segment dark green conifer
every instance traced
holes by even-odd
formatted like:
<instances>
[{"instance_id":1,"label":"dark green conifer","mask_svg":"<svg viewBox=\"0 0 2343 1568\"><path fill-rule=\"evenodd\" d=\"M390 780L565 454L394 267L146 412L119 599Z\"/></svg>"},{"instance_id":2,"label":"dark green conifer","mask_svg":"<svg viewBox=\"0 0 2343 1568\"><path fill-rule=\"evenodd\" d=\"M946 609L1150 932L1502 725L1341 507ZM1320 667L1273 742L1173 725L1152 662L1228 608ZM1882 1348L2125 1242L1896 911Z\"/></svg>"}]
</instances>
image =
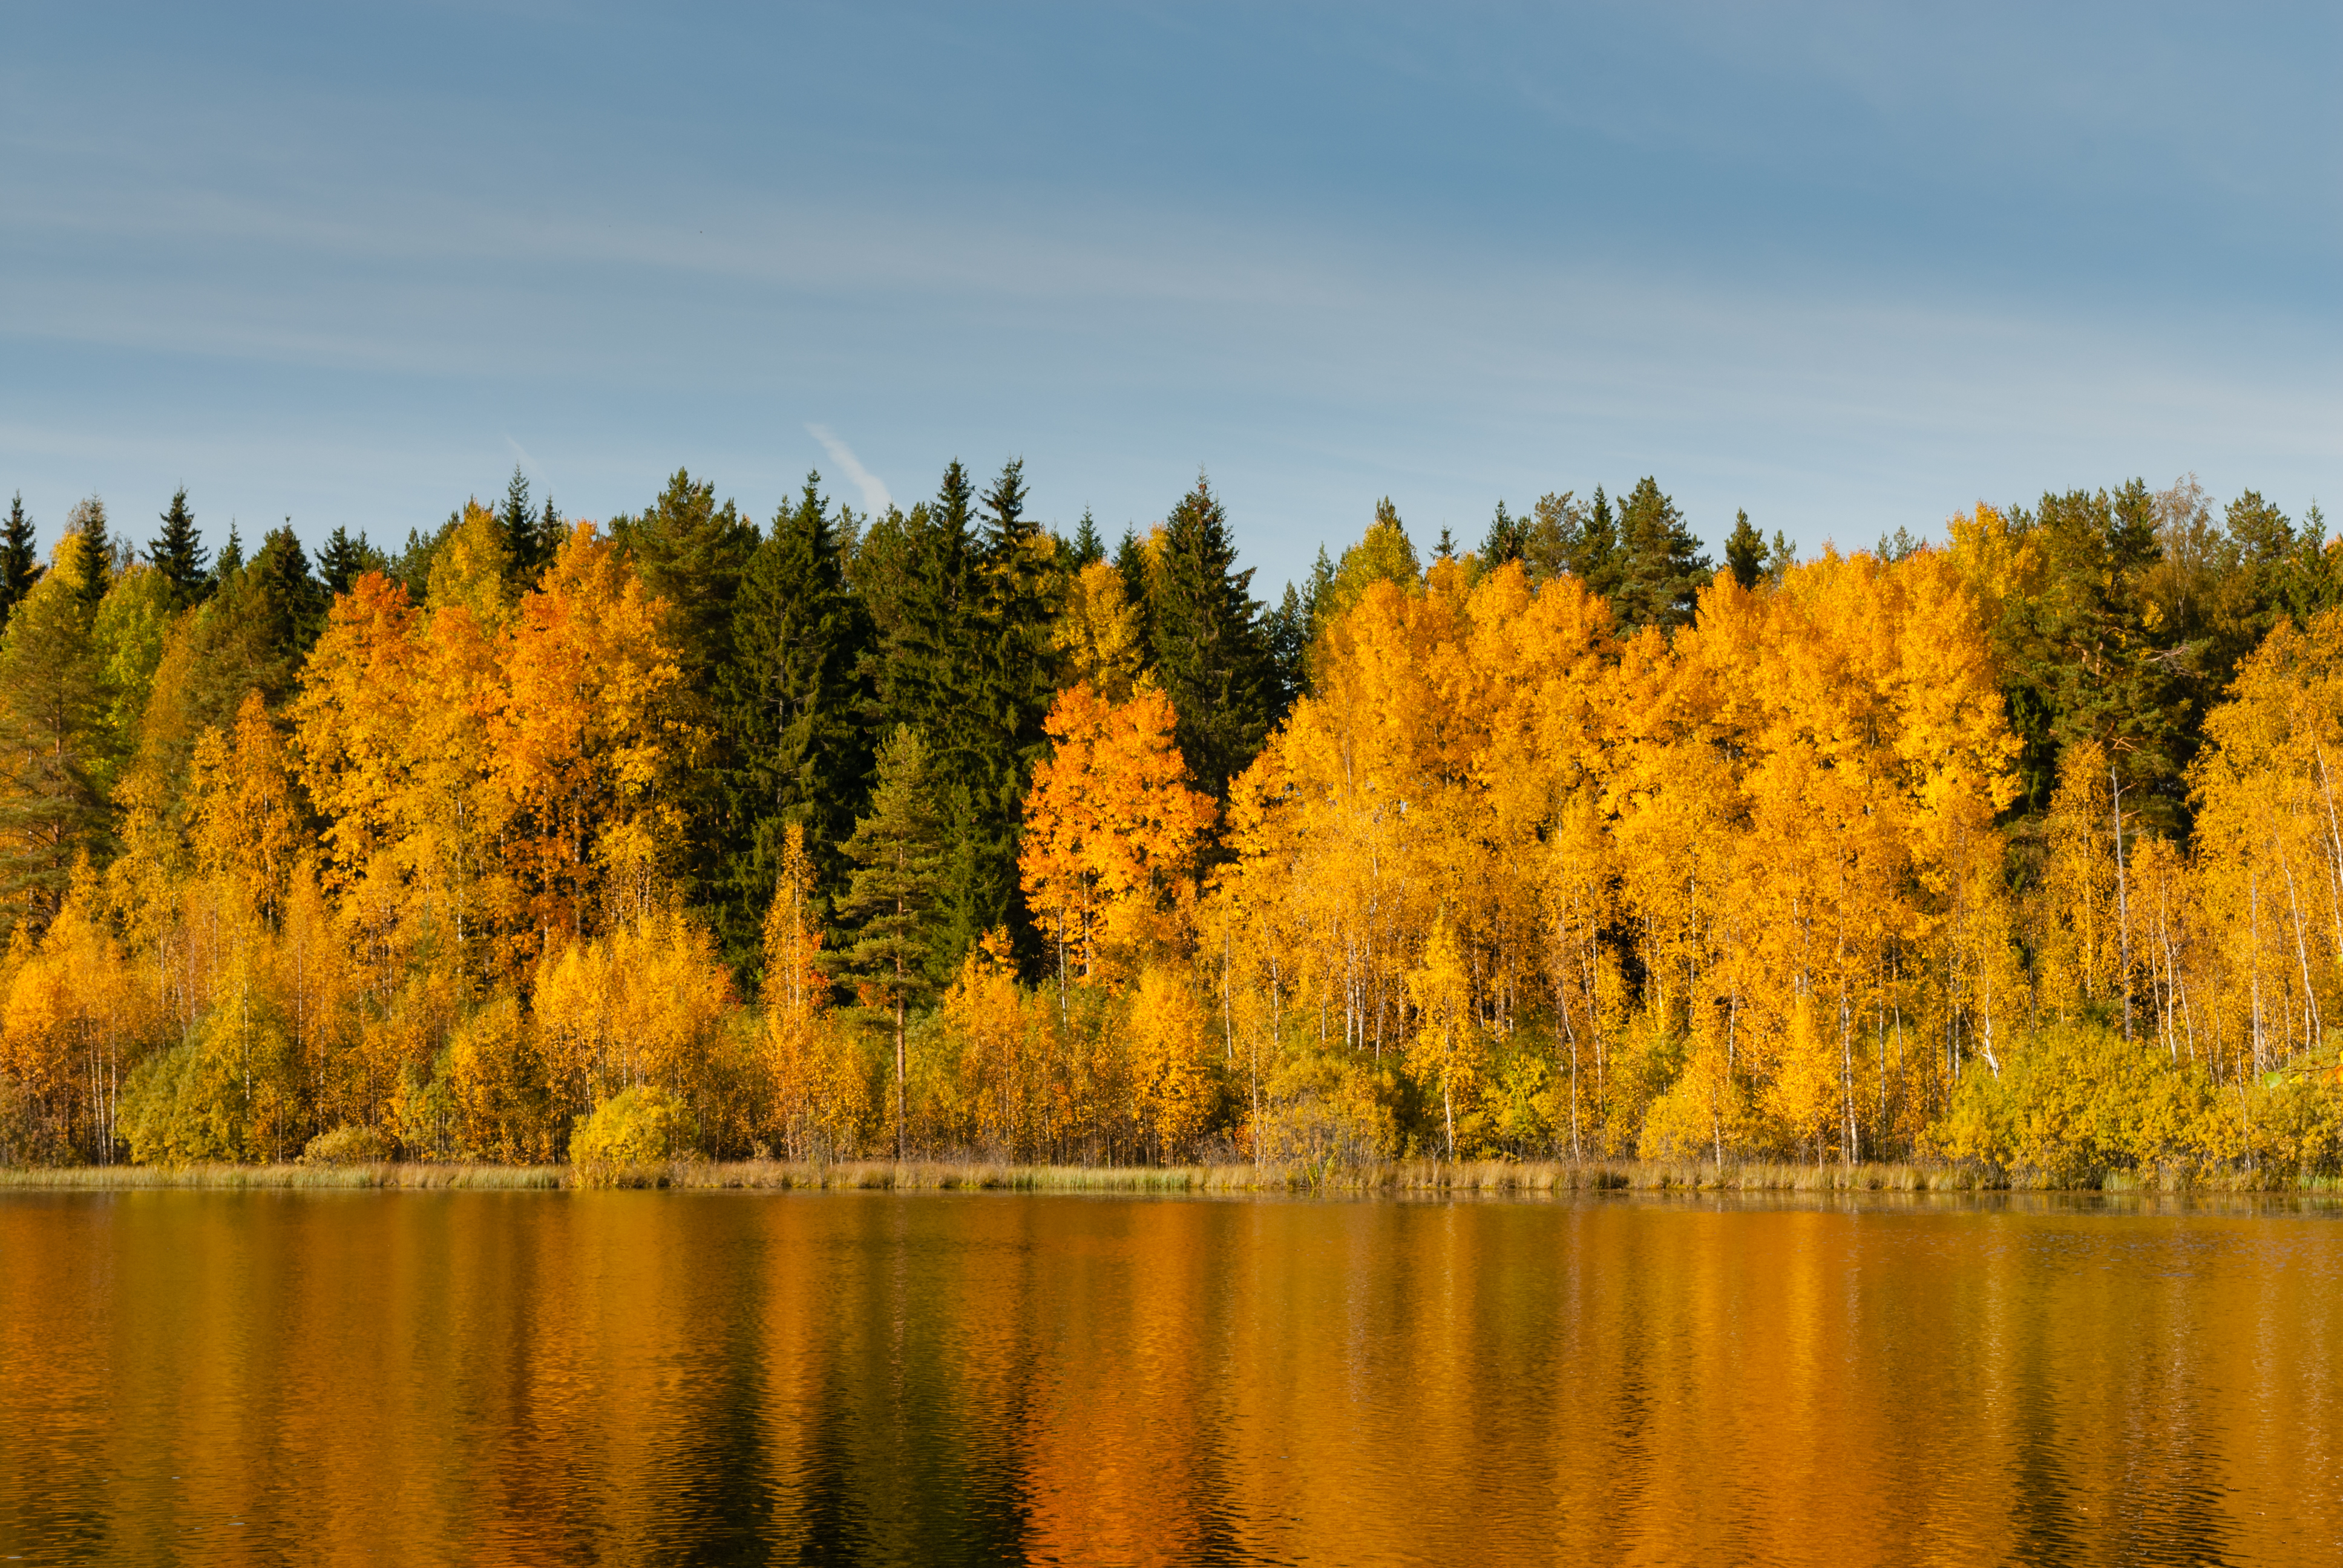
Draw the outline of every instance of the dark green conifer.
<instances>
[{"instance_id":1,"label":"dark green conifer","mask_svg":"<svg viewBox=\"0 0 2343 1568\"><path fill-rule=\"evenodd\" d=\"M1568 569L1594 595L1608 599L1613 598L1621 584L1622 566L1618 528L1603 487L1597 485L1591 508L1583 516L1578 534L1568 556Z\"/></svg>"},{"instance_id":2,"label":"dark green conifer","mask_svg":"<svg viewBox=\"0 0 2343 1568\"><path fill-rule=\"evenodd\" d=\"M936 980L929 967L937 948L930 930L941 879L943 827L930 795L933 761L920 734L910 725L898 725L881 746L870 808L843 849L857 869L836 909L840 920L855 937L841 955L843 970L867 1001L891 1017L894 1048L894 1115L899 1159L906 1152L906 1025L908 1010L935 994Z\"/></svg>"},{"instance_id":3,"label":"dark green conifer","mask_svg":"<svg viewBox=\"0 0 2343 1568\"><path fill-rule=\"evenodd\" d=\"M612 535L628 552L649 591L665 602L664 628L684 673L685 711L711 737L708 748L686 779L681 803L688 819L684 855L677 872L688 900L704 905L719 902L725 890L728 860L747 826L729 818L725 779L738 768L732 736L719 720L719 696L732 681L736 648L734 621L743 573L761 538L731 500L717 505L711 482L699 481L679 467L654 502L640 514L614 520Z\"/></svg>"},{"instance_id":4,"label":"dark green conifer","mask_svg":"<svg viewBox=\"0 0 2343 1568\"><path fill-rule=\"evenodd\" d=\"M1251 762L1267 736L1275 697L1275 678L1256 602L1249 598L1252 569L1238 570L1224 509L1202 477L1167 518L1152 629L1156 670L1175 711L1177 739L1186 762L1201 786L1225 799L1230 780Z\"/></svg>"},{"instance_id":5,"label":"dark green conifer","mask_svg":"<svg viewBox=\"0 0 2343 1568\"><path fill-rule=\"evenodd\" d=\"M1064 544L1061 554L1064 568L1071 575L1105 558L1104 547L1090 508L1086 507L1074 538Z\"/></svg>"},{"instance_id":6,"label":"dark green conifer","mask_svg":"<svg viewBox=\"0 0 2343 1568\"><path fill-rule=\"evenodd\" d=\"M109 842L109 821L102 784L115 736L108 716L104 659L92 634L94 604L82 585L99 569L85 541L69 537L59 544L55 569L15 604L0 647L0 934L25 924L35 935L55 917L67 891L75 859L86 849L102 857Z\"/></svg>"},{"instance_id":7,"label":"dark green conifer","mask_svg":"<svg viewBox=\"0 0 2343 1568\"><path fill-rule=\"evenodd\" d=\"M1492 568L1523 558L1526 552L1528 518L1516 518L1509 515L1503 500L1496 502L1494 515L1480 551L1483 566Z\"/></svg>"},{"instance_id":8,"label":"dark green conifer","mask_svg":"<svg viewBox=\"0 0 2343 1568\"><path fill-rule=\"evenodd\" d=\"M734 502L715 503L712 483L695 480L679 467L654 503L640 514L614 520L613 534L631 556L646 587L668 603L668 626L691 687L701 693L713 690L732 652L732 618L742 572L760 539L758 528L740 516Z\"/></svg>"},{"instance_id":9,"label":"dark green conifer","mask_svg":"<svg viewBox=\"0 0 2343 1568\"><path fill-rule=\"evenodd\" d=\"M0 530L0 628L4 628L8 617L37 581L43 570L36 555L36 528L24 508L20 491L14 496L4 530Z\"/></svg>"},{"instance_id":10,"label":"dark green conifer","mask_svg":"<svg viewBox=\"0 0 2343 1568\"><path fill-rule=\"evenodd\" d=\"M88 568L83 575L83 596L93 609L102 600L118 571L128 564L126 544L119 558L109 530L108 518L102 498L93 495L75 504L67 516L66 532L80 536L86 544Z\"/></svg>"},{"instance_id":11,"label":"dark green conifer","mask_svg":"<svg viewBox=\"0 0 2343 1568\"><path fill-rule=\"evenodd\" d=\"M317 558L317 575L328 600L347 593L358 578L370 571L387 571L389 563L381 551L370 545L363 532L354 540L344 527L337 527Z\"/></svg>"},{"instance_id":12,"label":"dark green conifer","mask_svg":"<svg viewBox=\"0 0 2343 1568\"><path fill-rule=\"evenodd\" d=\"M1737 510L1735 526L1726 543L1726 563L1736 582L1745 589L1755 588L1765 571L1765 545L1762 535L1751 526L1745 509Z\"/></svg>"},{"instance_id":13,"label":"dark green conifer","mask_svg":"<svg viewBox=\"0 0 2343 1568\"><path fill-rule=\"evenodd\" d=\"M1632 628L1650 625L1671 628L1690 623L1699 590L1713 575L1708 560L1672 499L1658 490L1654 478L1647 476L1639 481L1619 510L1620 574L1611 597L1623 626Z\"/></svg>"},{"instance_id":14,"label":"dark green conifer","mask_svg":"<svg viewBox=\"0 0 2343 1568\"><path fill-rule=\"evenodd\" d=\"M525 593L535 587L551 558L551 542L546 538L531 508L529 485L521 468L517 464L508 482L507 492L496 513L508 555L507 580L514 594Z\"/></svg>"},{"instance_id":15,"label":"dark green conifer","mask_svg":"<svg viewBox=\"0 0 2343 1568\"><path fill-rule=\"evenodd\" d=\"M1059 658L1052 636L1063 583L1051 538L1029 514L1021 458L1010 461L981 498L983 593L975 647L979 715L972 784L976 789L977 906L967 935L971 941L996 925L1006 924L1014 937L1025 936L1021 889L1017 869L1018 835L1025 794L1048 742L1042 727L1056 695Z\"/></svg>"},{"instance_id":16,"label":"dark green conifer","mask_svg":"<svg viewBox=\"0 0 2343 1568\"><path fill-rule=\"evenodd\" d=\"M214 562L211 573L211 592L218 592L244 566L244 555L236 522L232 518L230 537ZM410 531L410 544L414 538Z\"/></svg>"},{"instance_id":17,"label":"dark green conifer","mask_svg":"<svg viewBox=\"0 0 2343 1568\"><path fill-rule=\"evenodd\" d=\"M1294 701L1307 690L1311 614L1300 592L1290 581L1285 587L1279 607L1264 618L1264 632L1275 677L1272 728L1290 711Z\"/></svg>"},{"instance_id":18,"label":"dark green conifer","mask_svg":"<svg viewBox=\"0 0 2343 1568\"><path fill-rule=\"evenodd\" d=\"M821 884L832 884L843 869L842 846L852 832L870 768L867 678L872 628L861 604L846 584L828 502L819 493L819 473L809 473L796 506L779 508L743 575L734 617L735 653L724 694L725 721L732 741L727 814L734 831L727 869L726 943L738 960L755 952L763 915L773 892L788 826L800 824Z\"/></svg>"},{"instance_id":19,"label":"dark green conifer","mask_svg":"<svg viewBox=\"0 0 2343 1568\"><path fill-rule=\"evenodd\" d=\"M162 531L147 545L148 558L170 586L174 606L181 608L198 602L210 591L211 580L207 567L207 556L187 501L187 492L183 485L176 491L166 512L160 515Z\"/></svg>"}]
</instances>

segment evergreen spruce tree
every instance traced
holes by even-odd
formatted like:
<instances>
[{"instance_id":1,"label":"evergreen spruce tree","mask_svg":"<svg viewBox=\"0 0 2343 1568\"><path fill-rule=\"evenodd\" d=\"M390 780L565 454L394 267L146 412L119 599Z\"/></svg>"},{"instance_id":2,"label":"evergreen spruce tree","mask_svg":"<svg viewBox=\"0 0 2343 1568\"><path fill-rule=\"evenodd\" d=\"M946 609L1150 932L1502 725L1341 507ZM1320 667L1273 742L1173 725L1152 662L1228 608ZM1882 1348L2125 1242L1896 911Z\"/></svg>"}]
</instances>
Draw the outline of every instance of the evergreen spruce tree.
<instances>
[{"instance_id":1,"label":"evergreen spruce tree","mask_svg":"<svg viewBox=\"0 0 2343 1568\"><path fill-rule=\"evenodd\" d=\"M874 647L870 682L882 703L891 700L891 655L905 623L904 606L910 576L913 541L927 528L927 508L922 502L907 513L893 506L870 522L843 560L847 580L871 621Z\"/></svg>"},{"instance_id":2,"label":"evergreen spruce tree","mask_svg":"<svg viewBox=\"0 0 2343 1568\"><path fill-rule=\"evenodd\" d=\"M1305 655L1312 648L1332 613L1337 571L1322 541L1318 548L1307 585L1302 593L1302 606L1306 615Z\"/></svg>"},{"instance_id":3,"label":"evergreen spruce tree","mask_svg":"<svg viewBox=\"0 0 2343 1568\"><path fill-rule=\"evenodd\" d=\"M1524 558L1527 552L1529 518L1510 517L1503 501L1496 502L1494 514L1480 552L1483 567L1493 568Z\"/></svg>"},{"instance_id":4,"label":"evergreen spruce tree","mask_svg":"<svg viewBox=\"0 0 2343 1568\"><path fill-rule=\"evenodd\" d=\"M244 566L245 558L236 523L232 519L229 538L213 563L210 593L216 593L225 587ZM410 530L410 545L414 536Z\"/></svg>"},{"instance_id":5,"label":"evergreen spruce tree","mask_svg":"<svg viewBox=\"0 0 2343 1568\"><path fill-rule=\"evenodd\" d=\"M1434 560L1454 559L1456 553L1451 529L1443 524L1435 545Z\"/></svg>"},{"instance_id":6,"label":"evergreen spruce tree","mask_svg":"<svg viewBox=\"0 0 2343 1568\"><path fill-rule=\"evenodd\" d=\"M43 573L36 553L36 533L34 523L25 511L20 491L14 496L4 531L0 531L0 629L4 628L15 607L25 598Z\"/></svg>"},{"instance_id":7,"label":"evergreen spruce tree","mask_svg":"<svg viewBox=\"0 0 2343 1568\"><path fill-rule=\"evenodd\" d=\"M1274 694L1271 721L1272 728L1285 717L1300 696L1307 690L1307 667L1310 646L1310 611L1298 589L1289 581L1278 608L1265 618L1264 632L1275 677Z\"/></svg>"},{"instance_id":8,"label":"evergreen spruce tree","mask_svg":"<svg viewBox=\"0 0 2343 1568\"><path fill-rule=\"evenodd\" d=\"M211 586L206 552L183 486L176 491L166 512L159 516L163 529L146 547L149 559L169 585L174 607L182 608L201 601L208 593Z\"/></svg>"},{"instance_id":9,"label":"evergreen spruce tree","mask_svg":"<svg viewBox=\"0 0 2343 1568\"><path fill-rule=\"evenodd\" d=\"M1750 524L1745 509L1737 510L1735 526L1726 543L1726 563L1736 582L1745 589L1754 589L1765 570L1765 548L1763 538Z\"/></svg>"},{"instance_id":10,"label":"evergreen spruce tree","mask_svg":"<svg viewBox=\"0 0 2343 1568\"><path fill-rule=\"evenodd\" d=\"M1591 507L1583 516L1577 537L1571 546L1567 568L1593 593L1606 599L1612 598L1621 584L1622 568L1619 531L1603 487L1597 485Z\"/></svg>"},{"instance_id":11,"label":"evergreen spruce tree","mask_svg":"<svg viewBox=\"0 0 2343 1568\"><path fill-rule=\"evenodd\" d=\"M1062 594L1062 578L1051 537L1029 516L1022 460L1011 459L980 498L982 595L975 644L979 727L975 738L975 882L963 935L970 943L999 925L1021 939L1027 935L1017 862L1023 800L1035 767L1049 748L1043 725L1056 696L1059 657L1051 634Z\"/></svg>"},{"instance_id":12,"label":"evergreen spruce tree","mask_svg":"<svg viewBox=\"0 0 2343 1568\"><path fill-rule=\"evenodd\" d=\"M549 491L541 505L534 527L533 559L537 562L537 569L540 578L545 567L549 566L568 537L568 525L556 508Z\"/></svg>"},{"instance_id":13,"label":"evergreen spruce tree","mask_svg":"<svg viewBox=\"0 0 2343 1568\"><path fill-rule=\"evenodd\" d=\"M984 803L990 780L987 739L992 731L986 699L984 552L976 533L976 495L964 466L956 459L947 467L935 498L903 519L900 573L880 587L893 593L893 629L881 649L876 690L885 726L910 725L918 729L930 759L934 805L944 825L940 907L932 924L938 969L943 972L1000 917L997 888L988 873Z\"/></svg>"},{"instance_id":14,"label":"evergreen spruce tree","mask_svg":"<svg viewBox=\"0 0 2343 1568\"><path fill-rule=\"evenodd\" d=\"M731 752L726 811L735 835L729 848L722 922L728 948L737 960L753 953L780 868L788 828L799 826L820 882L833 884L842 869L842 846L853 831L870 767L868 678L872 636L870 619L845 579L830 508L819 491L820 475L809 473L796 506L781 508L744 571L734 615L735 652L722 696Z\"/></svg>"},{"instance_id":15,"label":"evergreen spruce tree","mask_svg":"<svg viewBox=\"0 0 2343 1568\"><path fill-rule=\"evenodd\" d=\"M496 513L508 554L508 583L515 596L534 588L550 561L557 541L548 538L531 509L528 481L518 464L508 480L506 495Z\"/></svg>"},{"instance_id":16,"label":"evergreen spruce tree","mask_svg":"<svg viewBox=\"0 0 2343 1568\"><path fill-rule=\"evenodd\" d=\"M104 597L119 569L127 565L127 558L118 561L102 498L93 495L75 504L67 516L66 533L78 536L85 542L87 568L81 578L83 594L92 610Z\"/></svg>"},{"instance_id":17,"label":"evergreen spruce tree","mask_svg":"<svg viewBox=\"0 0 2343 1568\"><path fill-rule=\"evenodd\" d=\"M612 534L629 553L647 589L666 602L665 627L683 670L687 711L711 739L687 778L680 802L689 819L679 878L689 902L704 905L719 901L726 883L728 853L739 845L745 825L729 819L725 780L738 767L730 733L718 721L720 695L731 682L736 651L734 619L743 574L761 538L756 526L740 517L734 502L715 503L712 483L695 480L679 467L654 503L640 514L614 520Z\"/></svg>"},{"instance_id":18,"label":"evergreen spruce tree","mask_svg":"<svg viewBox=\"0 0 2343 1568\"><path fill-rule=\"evenodd\" d=\"M1105 558L1104 548L1090 509L1086 507L1074 538L1066 546L1065 556L1066 567L1070 573L1075 573Z\"/></svg>"},{"instance_id":19,"label":"evergreen spruce tree","mask_svg":"<svg viewBox=\"0 0 2343 1568\"><path fill-rule=\"evenodd\" d=\"M270 531L250 563L238 575L236 603L226 618L248 638L256 657L269 667L270 678L262 683L272 703L289 694L299 663L323 628L330 598L312 573L304 548L288 524Z\"/></svg>"},{"instance_id":20,"label":"evergreen spruce tree","mask_svg":"<svg viewBox=\"0 0 2343 1568\"><path fill-rule=\"evenodd\" d=\"M1167 519L1152 634L1156 669L1175 712L1177 739L1186 763L1202 786L1225 800L1230 780L1250 763L1268 736L1277 680L1260 619L1260 606L1248 596L1252 571L1234 568L1234 548L1222 506L1202 477Z\"/></svg>"},{"instance_id":21,"label":"evergreen spruce tree","mask_svg":"<svg viewBox=\"0 0 2343 1568\"><path fill-rule=\"evenodd\" d=\"M1138 621L1137 630L1141 648L1152 648L1155 578L1146 543L1131 525L1126 524L1114 557L1115 566L1122 580L1126 605L1131 606Z\"/></svg>"},{"instance_id":22,"label":"evergreen spruce tree","mask_svg":"<svg viewBox=\"0 0 2343 1568\"><path fill-rule=\"evenodd\" d=\"M906 1095L906 1029L908 1010L935 994L935 980L929 969L935 950L930 927L940 882L942 827L930 798L931 754L916 729L899 724L881 747L870 809L845 845L845 854L857 867L836 913L856 938L840 956L843 969L865 1000L891 1015L894 1044L893 1077L898 1159L907 1152Z\"/></svg>"},{"instance_id":23,"label":"evergreen spruce tree","mask_svg":"<svg viewBox=\"0 0 2343 1568\"><path fill-rule=\"evenodd\" d=\"M328 600L347 593L357 579L370 571L387 572L390 564L382 552L370 545L363 532L354 540L344 527L337 527L317 559L317 575Z\"/></svg>"}]
</instances>

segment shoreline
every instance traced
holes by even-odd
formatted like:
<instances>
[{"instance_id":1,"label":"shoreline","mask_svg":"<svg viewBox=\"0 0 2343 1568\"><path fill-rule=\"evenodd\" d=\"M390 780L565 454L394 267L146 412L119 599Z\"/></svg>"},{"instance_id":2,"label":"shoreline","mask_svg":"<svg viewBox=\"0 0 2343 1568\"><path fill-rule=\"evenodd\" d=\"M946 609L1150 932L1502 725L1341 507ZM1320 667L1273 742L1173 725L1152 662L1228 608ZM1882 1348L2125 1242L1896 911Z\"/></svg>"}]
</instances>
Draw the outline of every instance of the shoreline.
<instances>
[{"instance_id":1,"label":"shoreline","mask_svg":"<svg viewBox=\"0 0 2343 1568\"><path fill-rule=\"evenodd\" d=\"M1539 1162L1407 1161L1349 1167L1235 1163L1174 1167L1033 1165L970 1160L809 1162L687 1161L636 1167L398 1162L89 1166L0 1169L0 1191L249 1190L536 1191L615 1188L758 1191L989 1191L1210 1195L1274 1194L1381 1197L1463 1196L1527 1198L1590 1194L1910 1196L2086 1195L2093 1197L2343 1196L2343 1180L2252 1171L2198 1175L2111 1172L2091 1186L2063 1186L1973 1166L1904 1164L1813 1165L1759 1162L1716 1165L1634 1161Z\"/></svg>"}]
</instances>

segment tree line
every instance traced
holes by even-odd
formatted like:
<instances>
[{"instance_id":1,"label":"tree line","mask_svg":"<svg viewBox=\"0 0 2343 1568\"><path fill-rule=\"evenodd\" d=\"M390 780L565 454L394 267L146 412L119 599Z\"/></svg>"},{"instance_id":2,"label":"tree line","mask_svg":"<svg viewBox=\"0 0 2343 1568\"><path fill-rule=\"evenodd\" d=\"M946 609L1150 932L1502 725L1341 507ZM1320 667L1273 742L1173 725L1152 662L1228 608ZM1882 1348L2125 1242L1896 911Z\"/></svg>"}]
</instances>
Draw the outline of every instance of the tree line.
<instances>
[{"instance_id":1,"label":"tree line","mask_svg":"<svg viewBox=\"0 0 2343 1568\"><path fill-rule=\"evenodd\" d=\"M1263 606L1207 481L1110 551L1089 516L1063 534L1033 518L1020 462L982 487L955 461L929 502L867 516L825 498L816 475L761 528L685 471L639 513L573 523L513 480L390 552L337 529L312 559L288 527L207 551L182 491L140 548L85 501L44 563L20 502L0 538L0 1156L43 1162L383 1157L550 1160L975 1152L1035 1161L1362 1161L1402 1155L1969 1160L2076 1181L2109 1170L2328 1170L2343 1153L2328 1013L2343 1002L2343 838L2327 774L2342 716L2343 550L2248 491L2218 515L2195 483L2063 494L1960 514L1935 547L1903 535L1805 560L1738 517L1717 568L1656 482L1497 508L1479 546L1418 548L1388 501L1356 541Z\"/></svg>"}]
</instances>

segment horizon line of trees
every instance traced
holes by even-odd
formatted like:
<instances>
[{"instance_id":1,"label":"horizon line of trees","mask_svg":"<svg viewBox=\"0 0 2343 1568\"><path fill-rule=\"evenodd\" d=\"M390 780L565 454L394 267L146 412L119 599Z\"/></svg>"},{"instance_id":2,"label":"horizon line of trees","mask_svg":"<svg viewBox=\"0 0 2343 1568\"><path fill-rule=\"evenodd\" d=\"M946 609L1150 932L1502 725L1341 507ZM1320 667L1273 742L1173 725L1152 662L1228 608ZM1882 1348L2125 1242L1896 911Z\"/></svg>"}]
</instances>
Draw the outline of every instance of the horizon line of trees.
<instances>
[{"instance_id":1,"label":"horizon line of trees","mask_svg":"<svg viewBox=\"0 0 2343 1568\"><path fill-rule=\"evenodd\" d=\"M2343 1005L2343 841L2326 772L2343 709L2332 672L2343 551L2248 491L2219 516L2192 479L1964 512L1941 548L1898 537L1805 562L1739 517L1717 569L1656 482L1497 509L1477 550L1442 538L1425 562L1387 500L1357 541L1264 608L1207 481L1110 553L1089 516L1068 536L1038 523L1015 460L983 488L955 461L929 502L865 517L806 486L761 528L684 470L640 513L570 523L516 474L497 506L469 502L392 556L338 529L312 561L288 527L209 558L182 490L140 551L84 502L43 566L18 502L0 542L0 1159L95 1161L375 1153L506 1159L969 1151L1039 1160L1371 1159L1403 1153L1970 1159L2076 1175L2117 1167L2333 1169L2343 1128L2324 1019Z\"/></svg>"}]
</instances>

